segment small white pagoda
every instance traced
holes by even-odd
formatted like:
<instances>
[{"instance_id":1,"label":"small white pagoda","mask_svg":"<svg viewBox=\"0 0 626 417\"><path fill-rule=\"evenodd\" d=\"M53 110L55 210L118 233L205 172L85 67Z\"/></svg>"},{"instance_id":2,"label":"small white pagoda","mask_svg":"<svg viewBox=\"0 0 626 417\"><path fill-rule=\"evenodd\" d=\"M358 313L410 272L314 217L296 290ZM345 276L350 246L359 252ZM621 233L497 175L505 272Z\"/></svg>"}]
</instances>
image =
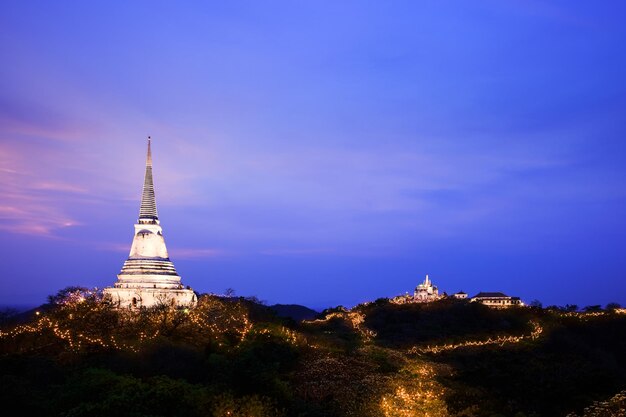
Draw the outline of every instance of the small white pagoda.
<instances>
[{"instance_id":1,"label":"small white pagoda","mask_svg":"<svg viewBox=\"0 0 626 417\"><path fill-rule=\"evenodd\" d=\"M104 289L104 299L118 308L127 309L136 309L161 305L174 307L181 306L193 306L198 301L194 292L190 287L183 287L181 279L169 257L157 213L152 171L151 142L149 137L145 174L142 197L138 222L134 225L135 233L129 256L125 262L114 286Z\"/></svg>"}]
</instances>

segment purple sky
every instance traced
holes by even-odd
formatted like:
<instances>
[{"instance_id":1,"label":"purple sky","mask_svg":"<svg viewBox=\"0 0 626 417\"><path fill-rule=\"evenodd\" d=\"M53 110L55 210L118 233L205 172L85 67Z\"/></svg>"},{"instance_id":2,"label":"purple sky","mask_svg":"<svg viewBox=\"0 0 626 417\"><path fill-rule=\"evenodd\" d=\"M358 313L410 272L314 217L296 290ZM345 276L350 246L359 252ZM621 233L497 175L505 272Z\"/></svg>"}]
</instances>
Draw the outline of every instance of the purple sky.
<instances>
[{"instance_id":1,"label":"purple sky","mask_svg":"<svg viewBox=\"0 0 626 417\"><path fill-rule=\"evenodd\" d=\"M46 2L7 0L0 5L0 304L39 303L49 294L67 285L112 286L129 250L139 206L147 135L152 135L157 203L170 254L185 283L202 292L221 293L231 286L239 295L254 295L271 303L301 303L317 308L364 301L411 291L428 274L443 291L499 291L548 304L626 302L626 6L622 1L349 2L345 1L277 2L273 1L227 2Z\"/></svg>"}]
</instances>

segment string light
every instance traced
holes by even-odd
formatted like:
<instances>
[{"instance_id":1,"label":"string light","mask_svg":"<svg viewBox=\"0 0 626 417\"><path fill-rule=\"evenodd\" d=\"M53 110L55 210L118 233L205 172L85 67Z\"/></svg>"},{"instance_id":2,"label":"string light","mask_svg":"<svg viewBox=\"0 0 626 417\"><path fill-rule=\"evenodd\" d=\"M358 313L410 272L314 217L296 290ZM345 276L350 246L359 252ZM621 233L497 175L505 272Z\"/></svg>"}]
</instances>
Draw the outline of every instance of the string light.
<instances>
[{"instance_id":1,"label":"string light","mask_svg":"<svg viewBox=\"0 0 626 417\"><path fill-rule=\"evenodd\" d=\"M169 327L194 336L201 335L212 339L221 340L227 334L238 342L243 341L253 328L253 324L250 320L245 306L241 303L220 300L209 296L201 297L196 308L180 310L169 308L137 312L111 309L107 304L101 302L96 293L80 291L75 291L57 302L57 307L46 314L36 311L34 323L16 326L10 330L0 330L0 340L16 338L26 334L50 335L60 341L64 342L69 350L76 351L91 348L122 350L138 352L145 343L161 335L161 329ZM112 330L95 322L104 317L105 313L115 314L114 318L116 326ZM290 343L300 343L295 333L284 327L275 331L281 335ZM132 331L137 328L141 328L137 333ZM106 334L109 329L111 334Z\"/></svg>"},{"instance_id":2,"label":"string light","mask_svg":"<svg viewBox=\"0 0 626 417\"><path fill-rule=\"evenodd\" d=\"M355 310L347 310L345 309L341 311L328 313L324 318L311 320L303 320L303 323L308 324L319 324L326 323L333 319L339 319L347 321L353 329L360 333L364 340L365 341L369 341L376 337L377 333L364 325L365 315Z\"/></svg>"},{"instance_id":3,"label":"string light","mask_svg":"<svg viewBox=\"0 0 626 417\"><path fill-rule=\"evenodd\" d=\"M403 376L400 381L393 385L390 393L382 396L379 407L385 417L444 417L449 415L444 398L445 394L445 389L437 380L438 373L432 364L410 361L398 374Z\"/></svg>"},{"instance_id":4,"label":"string light","mask_svg":"<svg viewBox=\"0 0 626 417\"><path fill-rule=\"evenodd\" d=\"M626 389L616 394L608 400L602 401L597 401L583 410L582 417L596 417L619 416L623 416L626 408ZM565 417L580 417L577 413L572 412Z\"/></svg>"},{"instance_id":5,"label":"string light","mask_svg":"<svg viewBox=\"0 0 626 417\"><path fill-rule=\"evenodd\" d=\"M481 340L470 340L458 343L429 346L422 348L415 346L409 349L408 353L412 354L423 353L432 353L436 354L441 352L455 350L460 348L493 345L498 345L502 346L509 344L519 343L525 340L534 340L540 337L544 330L542 326L537 321L532 321L531 325L533 328L530 334L518 336L501 336L480 341Z\"/></svg>"}]
</instances>

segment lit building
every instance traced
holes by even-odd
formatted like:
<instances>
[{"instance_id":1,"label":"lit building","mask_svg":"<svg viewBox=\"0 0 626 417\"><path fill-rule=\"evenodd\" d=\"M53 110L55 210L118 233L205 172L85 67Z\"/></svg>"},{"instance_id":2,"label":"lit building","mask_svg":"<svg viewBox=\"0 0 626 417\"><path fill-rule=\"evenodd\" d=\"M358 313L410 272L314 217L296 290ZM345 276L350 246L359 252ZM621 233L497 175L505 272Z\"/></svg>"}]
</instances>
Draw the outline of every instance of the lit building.
<instances>
[{"instance_id":1,"label":"lit building","mask_svg":"<svg viewBox=\"0 0 626 417\"><path fill-rule=\"evenodd\" d=\"M149 139L142 197L138 222L134 225L135 231L129 257L125 262L114 286L104 289L104 299L119 308L133 309L160 305L175 306L194 306L197 300L194 291L188 287L184 289L181 279L169 257L165 243L157 212L152 172L151 146Z\"/></svg>"},{"instance_id":2,"label":"lit building","mask_svg":"<svg viewBox=\"0 0 626 417\"><path fill-rule=\"evenodd\" d=\"M430 280L427 274L424 282L418 285L415 289L414 294L414 298L415 302L425 302L434 301L440 298L437 286L434 286Z\"/></svg>"},{"instance_id":3,"label":"lit building","mask_svg":"<svg viewBox=\"0 0 626 417\"><path fill-rule=\"evenodd\" d=\"M413 296L408 293L404 295L397 296L391 299L391 303L392 302L396 304L415 303L423 303L438 300L445 296L439 295L437 286L434 286L430 280L427 274L424 282L420 284L416 287Z\"/></svg>"},{"instance_id":4,"label":"lit building","mask_svg":"<svg viewBox=\"0 0 626 417\"><path fill-rule=\"evenodd\" d=\"M514 306L521 306L525 305L521 301L519 297L514 297L508 296L501 292L481 292L471 298L470 302L478 302L492 308L506 308Z\"/></svg>"},{"instance_id":5,"label":"lit building","mask_svg":"<svg viewBox=\"0 0 626 417\"><path fill-rule=\"evenodd\" d=\"M461 291L452 295L453 298L458 299L467 299L468 295L468 294L462 291Z\"/></svg>"}]
</instances>

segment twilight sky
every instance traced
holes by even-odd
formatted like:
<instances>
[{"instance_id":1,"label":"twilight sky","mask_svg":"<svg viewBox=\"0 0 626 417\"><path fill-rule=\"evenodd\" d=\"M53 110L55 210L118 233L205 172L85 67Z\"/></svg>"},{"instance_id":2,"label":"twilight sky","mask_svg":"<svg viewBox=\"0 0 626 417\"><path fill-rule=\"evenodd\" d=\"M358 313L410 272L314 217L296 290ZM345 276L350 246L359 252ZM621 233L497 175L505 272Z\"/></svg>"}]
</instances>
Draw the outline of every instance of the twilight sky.
<instances>
[{"instance_id":1,"label":"twilight sky","mask_svg":"<svg viewBox=\"0 0 626 417\"><path fill-rule=\"evenodd\" d=\"M274 303L300 303L316 308L346 305L411 291L428 273L442 291L499 291L548 304L626 302L626 4L622 1L355 1L101 2L4 0L0 10L0 304L42 303L46 295L69 285L112 286L129 250L139 207L147 136L152 135L157 204L170 255L185 283L202 292L222 293L228 288Z\"/></svg>"}]
</instances>

